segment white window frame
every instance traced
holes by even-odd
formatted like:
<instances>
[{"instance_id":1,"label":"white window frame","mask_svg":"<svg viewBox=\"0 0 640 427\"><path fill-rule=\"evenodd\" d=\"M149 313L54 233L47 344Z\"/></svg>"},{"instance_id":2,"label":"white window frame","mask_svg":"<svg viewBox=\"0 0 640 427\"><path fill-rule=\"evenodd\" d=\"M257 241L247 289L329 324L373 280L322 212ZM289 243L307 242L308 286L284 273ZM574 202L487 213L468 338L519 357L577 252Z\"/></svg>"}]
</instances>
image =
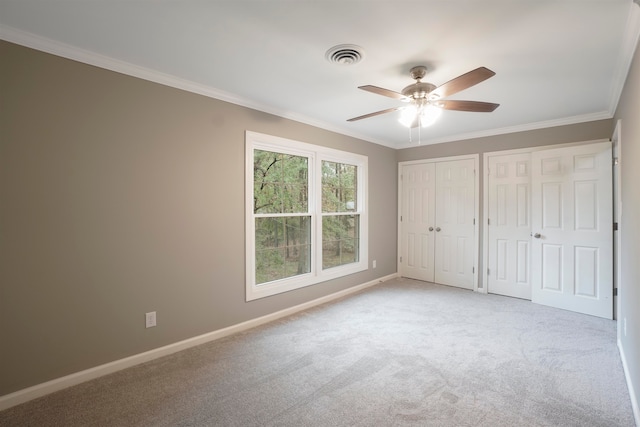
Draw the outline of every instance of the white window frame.
<instances>
[{"instance_id":1,"label":"white window frame","mask_svg":"<svg viewBox=\"0 0 640 427\"><path fill-rule=\"evenodd\" d=\"M367 270L368 266L368 160L367 156L357 154L250 131L246 131L245 140L245 189L246 277L246 302L304 287ZM311 217L311 255L310 272L258 285L255 282L255 219L260 216L253 213L254 175L254 153L255 149L295 155L308 158L309 199L308 204L308 212ZM351 214L359 216L359 258L357 262L322 270L322 209L321 205L322 189L322 161L328 161L353 165L357 166L358 173L357 194L357 207Z\"/></svg>"}]
</instances>

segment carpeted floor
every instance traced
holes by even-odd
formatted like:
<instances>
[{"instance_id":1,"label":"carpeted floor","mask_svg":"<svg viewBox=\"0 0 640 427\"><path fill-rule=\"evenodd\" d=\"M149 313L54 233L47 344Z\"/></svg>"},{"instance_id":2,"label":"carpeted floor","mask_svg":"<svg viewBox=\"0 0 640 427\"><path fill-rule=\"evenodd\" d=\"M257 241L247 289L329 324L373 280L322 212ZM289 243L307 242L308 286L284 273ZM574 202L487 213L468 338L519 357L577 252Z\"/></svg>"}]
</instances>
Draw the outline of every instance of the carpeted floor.
<instances>
[{"instance_id":1,"label":"carpeted floor","mask_svg":"<svg viewBox=\"0 0 640 427\"><path fill-rule=\"evenodd\" d=\"M254 329L97 379L0 412L0 426L448 426L634 426L633 414L615 339L615 322L538 305L525 301L398 278L360 293Z\"/></svg>"}]
</instances>

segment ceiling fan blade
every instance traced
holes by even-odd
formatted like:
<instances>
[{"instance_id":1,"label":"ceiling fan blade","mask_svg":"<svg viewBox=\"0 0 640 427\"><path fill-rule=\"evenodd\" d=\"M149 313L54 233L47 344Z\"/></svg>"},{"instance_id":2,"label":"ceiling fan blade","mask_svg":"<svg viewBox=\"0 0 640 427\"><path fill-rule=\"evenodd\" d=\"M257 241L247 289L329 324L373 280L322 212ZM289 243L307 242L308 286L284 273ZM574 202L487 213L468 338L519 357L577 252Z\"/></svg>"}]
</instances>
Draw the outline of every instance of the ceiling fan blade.
<instances>
[{"instance_id":1,"label":"ceiling fan blade","mask_svg":"<svg viewBox=\"0 0 640 427\"><path fill-rule=\"evenodd\" d=\"M452 110L474 112L491 112L495 110L500 104L491 103L485 102L471 101L457 100L443 100L436 103L439 107L448 110Z\"/></svg>"},{"instance_id":2,"label":"ceiling fan blade","mask_svg":"<svg viewBox=\"0 0 640 427\"><path fill-rule=\"evenodd\" d=\"M395 108L391 108L371 113L356 117L346 120L350 122L351 122L383 114L391 112L396 111L402 108L403 107L393 107Z\"/></svg>"},{"instance_id":3,"label":"ceiling fan blade","mask_svg":"<svg viewBox=\"0 0 640 427\"><path fill-rule=\"evenodd\" d=\"M375 86L369 85L361 86L357 88L376 94L386 96L391 98L403 100L407 100L408 98L400 93L386 89Z\"/></svg>"},{"instance_id":4,"label":"ceiling fan blade","mask_svg":"<svg viewBox=\"0 0 640 427\"><path fill-rule=\"evenodd\" d=\"M431 93L436 95L441 98L444 98L475 85L495 75L496 73L484 67L480 67L476 69L459 76L447 82L433 90Z\"/></svg>"}]
</instances>

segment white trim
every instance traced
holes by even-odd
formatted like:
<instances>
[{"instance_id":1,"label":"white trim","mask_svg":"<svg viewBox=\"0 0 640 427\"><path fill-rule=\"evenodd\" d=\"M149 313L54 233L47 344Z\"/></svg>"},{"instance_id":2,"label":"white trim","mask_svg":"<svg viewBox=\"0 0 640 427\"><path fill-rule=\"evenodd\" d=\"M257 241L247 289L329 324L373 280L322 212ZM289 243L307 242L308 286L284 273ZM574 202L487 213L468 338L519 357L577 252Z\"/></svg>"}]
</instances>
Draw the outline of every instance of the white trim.
<instances>
[{"instance_id":1,"label":"white trim","mask_svg":"<svg viewBox=\"0 0 640 427\"><path fill-rule=\"evenodd\" d=\"M474 263L473 284L473 290L476 292L483 292L482 288L478 288L478 281L479 273L478 269L479 263L479 199L479 153L462 155L424 159L398 162L398 192L397 237L397 267L398 275L401 275L400 257L402 252L402 223L401 219L402 213L402 178L403 166L410 165L428 163L435 163L448 161L465 160L474 159L474 196L475 200L474 207L474 215L476 222L474 226L474 254L473 259Z\"/></svg>"},{"instance_id":2,"label":"white trim","mask_svg":"<svg viewBox=\"0 0 640 427\"><path fill-rule=\"evenodd\" d=\"M246 302L304 287L368 270L368 156L329 148L251 131L246 131L245 148L245 239L246 243L245 264L245 278ZM308 180L310 184L308 198L308 211L301 215L310 217L312 256L309 272L258 285L255 284L255 218L262 216L254 213L252 199L254 182L253 149L265 150L296 155L308 158ZM322 268L322 213L320 200L322 192L321 175L322 164L325 160L355 165L358 169L357 209L349 214L359 215L359 258L357 262L326 269ZM263 215L270 217L275 215Z\"/></svg>"},{"instance_id":3,"label":"white trim","mask_svg":"<svg viewBox=\"0 0 640 427\"><path fill-rule=\"evenodd\" d=\"M615 69L614 80L611 86L611 90L609 104L609 111L612 118L615 113L618 104L621 97L628 73L629 73L636 48L640 39L640 9L631 4L625 29L623 42L619 54L619 59Z\"/></svg>"},{"instance_id":4,"label":"white trim","mask_svg":"<svg viewBox=\"0 0 640 427\"><path fill-rule=\"evenodd\" d=\"M3 25L0 29L0 39L72 60L156 83L209 97L278 116L344 135L392 148L397 148L387 141L380 140L317 120L301 114L295 113L264 104L224 91L175 76L126 62L27 32Z\"/></svg>"},{"instance_id":5,"label":"white trim","mask_svg":"<svg viewBox=\"0 0 640 427\"><path fill-rule=\"evenodd\" d=\"M622 243L623 239L622 220L623 215L622 186L622 120L618 118L611 138L612 148L612 157L618 162L613 164L612 168L613 180L613 192L614 214L613 221L619 226L614 232L614 240L615 244L614 249L614 286L617 290L617 295L613 295L614 307L614 318L617 322L617 339L621 340L622 336L621 323L619 322L621 311L621 299L620 295L623 291L622 268Z\"/></svg>"},{"instance_id":6,"label":"white trim","mask_svg":"<svg viewBox=\"0 0 640 427\"><path fill-rule=\"evenodd\" d=\"M581 123L612 118L623 87L626 76L630 67L633 53L640 31L638 24L640 12L632 10L627 26L625 41L622 51L621 62L617 69L615 87L612 91L609 110L587 114L493 129L474 131L468 133L451 135L424 140L419 144L409 142L400 144L367 136L343 127L332 125L309 117L256 102L218 89L113 58L7 26L0 26L0 39L65 58L119 73L231 103L337 133L395 149L399 149L492 136Z\"/></svg>"},{"instance_id":7,"label":"white trim","mask_svg":"<svg viewBox=\"0 0 640 427\"><path fill-rule=\"evenodd\" d=\"M478 288L479 267L479 225L480 220L479 213L480 198L479 187L480 176L479 163L479 154L475 154L474 159L474 201L475 199L474 208L474 252L473 281L474 291L484 293L484 290Z\"/></svg>"},{"instance_id":8,"label":"white trim","mask_svg":"<svg viewBox=\"0 0 640 427\"><path fill-rule=\"evenodd\" d=\"M368 288L398 277L397 272L356 286L285 309L257 318L155 349L81 371L5 395L0 397L0 411L48 394L109 374L178 352L262 325L334 300L356 293Z\"/></svg>"},{"instance_id":9,"label":"white trim","mask_svg":"<svg viewBox=\"0 0 640 427\"><path fill-rule=\"evenodd\" d=\"M617 340L617 344L619 351L625 377L629 393L632 409L634 416L636 425L640 427L640 406L638 400L638 396L635 391L633 385L630 375L627 361L622 343L620 340Z\"/></svg>"},{"instance_id":10,"label":"white trim","mask_svg":"<svg viewBox=\"0 0 640 427\"><path fill-rule=\"evenodd\" d=\"M454 142L471 139L522 132L540 129L570 125L613 118L613 114L607 111L600 112L544 121L530 123L513 126L477 131L461 134L450 135L421 141L421 144L415 144L407 143L393 146L393 148L401 149L449 142Z\"/></svg>"}]
</instances>

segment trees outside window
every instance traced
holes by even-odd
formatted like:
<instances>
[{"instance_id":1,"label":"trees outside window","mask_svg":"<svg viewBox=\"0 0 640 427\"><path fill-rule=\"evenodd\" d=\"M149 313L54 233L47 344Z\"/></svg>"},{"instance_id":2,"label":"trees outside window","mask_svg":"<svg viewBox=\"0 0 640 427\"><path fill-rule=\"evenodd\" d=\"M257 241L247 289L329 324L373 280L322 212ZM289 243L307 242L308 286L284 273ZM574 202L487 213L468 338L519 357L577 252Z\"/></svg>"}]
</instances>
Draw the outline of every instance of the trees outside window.
<instances>
[{"instance_id":1,"label":"trees outside window","mask_svg":"<svg viewBox=\"0 0 640 427\"><path fill-rule=\"evenodd\" d=\"M322 211L323 215L322 222L322 265L324 269L351 263L357 262L359 258L359 225L360 219L359 215L355 214L357 203L357 183L358 167L354 165L326 161L322 161Z\"/></svg>"},{"instance_id":2,"label":"trees outside window","mask_svg":"<svg viewBox=\"0 0 640 427\"><path fill-rule=\"evenodd\" d=\"M247 301L305 286L367 269L366 234L367 227L366 192L367 157L252 132L246 132L246 182L247 194L252 196L247 202L246 224L247 238Z\"/></svg>"},{"instance_id":3,"label":"trees outside window","mask_svg":"<svg viewBox=\"0 0 640 427\"><path fill-rule=\"evenodd\" d=\"M311 224L308 206L308 158L305 157L255 149L253 165L254 172L253 209L255 217L255 236L256 284L264 283L310 272L310 241Z\"/></svg>"}]
</instances>

